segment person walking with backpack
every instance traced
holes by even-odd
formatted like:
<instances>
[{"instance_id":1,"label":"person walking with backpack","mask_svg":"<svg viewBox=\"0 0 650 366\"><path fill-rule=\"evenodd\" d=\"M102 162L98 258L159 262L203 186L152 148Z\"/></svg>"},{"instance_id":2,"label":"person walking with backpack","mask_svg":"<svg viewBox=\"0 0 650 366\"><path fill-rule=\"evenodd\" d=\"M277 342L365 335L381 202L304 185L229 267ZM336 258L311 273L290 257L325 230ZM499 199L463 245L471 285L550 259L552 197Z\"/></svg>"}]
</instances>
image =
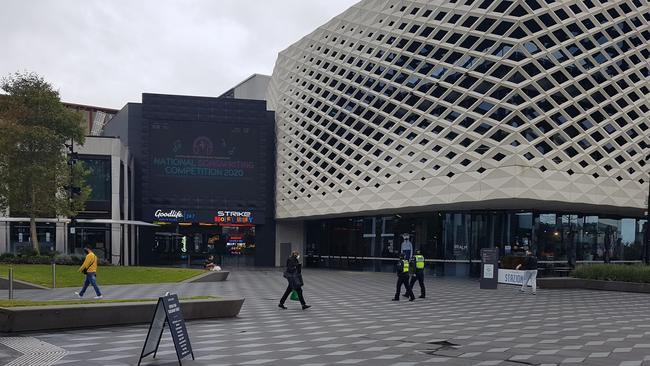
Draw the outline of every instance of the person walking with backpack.
<instances>
[{"instance_id":1,"label":"person walking with backpack","mask_svg":"<svg viewBox=\"0 0 650 366\"><path fill-rule=\"evenodd\" d=\"M95 291L96 295L93 299L102 299L103 296L97 284L96 279L96 275L98 264L98 258L91 249L90 245L85 245L84 249L87 253L84 261L78 271L85 275L85 281L83 286L80 292L74 292L79 298L83 298L85 292L88 286L92 285Z\"/></svg>"},{"instance_id":2,"label":"person walking with backpack","mask_svg":"<svg viewBox=\"0 0 650 366\"><path fill-rule=\"evenodd\" d=\"M278 305L281 309L288 309L284 304L287 298L288 298L292 291L295 291L304 311L312 306L307 305L303 296L302 287L304 285L301 273L301 265L299 261L299 254L297 251L293 251L291 256L287 260L286 269L283 275L288 280L288 285Z\"/></svg>"}]
</instances>

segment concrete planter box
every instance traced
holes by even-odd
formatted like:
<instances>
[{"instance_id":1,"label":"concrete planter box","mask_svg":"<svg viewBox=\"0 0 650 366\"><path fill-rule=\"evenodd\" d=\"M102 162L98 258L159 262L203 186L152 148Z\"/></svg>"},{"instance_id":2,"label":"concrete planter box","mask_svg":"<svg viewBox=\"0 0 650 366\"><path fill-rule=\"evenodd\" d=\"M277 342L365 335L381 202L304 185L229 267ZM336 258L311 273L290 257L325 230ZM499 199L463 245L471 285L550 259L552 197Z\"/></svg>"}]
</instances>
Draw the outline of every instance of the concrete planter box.
<instances>
[{"instance_id":1,"label":"concrete planter box","mask_svg":"<svg viewBox=\"0 0 650 366\"><path fill-rule=\"evenodd\" d=\"M229 275L229 271L206 271L206 273L193 277L182 282L186 283L207 282L219 282L227 280Z\"/></svg>"},{"instance_id":2,"label":"concrete planter box","mask_svg":"<svg viewBox=\"0 0 650 366\"><path fill-rule=\"evenodd\" d=\"M13 287L15 290L30 289L34 289L45 290L49 288L42 286L28 282L21 281L14 278L13 283ZM9 288L9 282L7 278L1 277L0 278L0 290L8 290Z\"/></svg>"},{"instance_id":3,"label":"concrete planter box","mask_svg":"<svg viewBox=\"0 0 650 366\"><path fill-rule=\"evenodd\" d=\"M554 289L586 289L612 291L646 293L650 293L650 284L646 283L639 283L616 281L608 281L573 278L538 278L538 284L541 288Z\"/></svg>"},{"instance_id":4,"label":"concrete planter box","mask_svg":"<svg viewBox=\"0 0 650 366\"><path fill-rule=\"evenodd\" d=\"M151 321L157 302L133 302L131 303L78 304L72 305L42 306L5 308L0 308L0 332L14 332L106 326L147 323ZM245 299L194 300L181 300L181 307L184 320L236 317L240 311Z\"/></svg>"}]
</instances>

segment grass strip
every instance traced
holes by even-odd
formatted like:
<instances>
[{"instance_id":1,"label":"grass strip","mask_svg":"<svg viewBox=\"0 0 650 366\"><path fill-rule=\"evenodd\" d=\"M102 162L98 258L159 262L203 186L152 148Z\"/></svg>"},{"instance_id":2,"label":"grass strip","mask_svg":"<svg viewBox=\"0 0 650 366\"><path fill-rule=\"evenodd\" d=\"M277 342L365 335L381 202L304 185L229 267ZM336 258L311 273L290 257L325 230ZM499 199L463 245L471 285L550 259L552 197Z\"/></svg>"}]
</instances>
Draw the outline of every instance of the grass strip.
<instances>
[{"instance_id":1,"label":"grass strip","mask_svg":"<svg viewBox=\"0 0 650 366\"><path fill-rule=\"evenodd\" d=\"M178 283L206 272L200 269L149 267L123 266L99 266L97 273L98 286L107 285L174 283ZM14 264L14 278L20 280L47 287L52 287L52 265L26 264ZM79 266L56 265L56 287L82 287L85 278L78 270ZM9 264L0 264L0 277L8 278Z\"/></svg>"}]
</instances>

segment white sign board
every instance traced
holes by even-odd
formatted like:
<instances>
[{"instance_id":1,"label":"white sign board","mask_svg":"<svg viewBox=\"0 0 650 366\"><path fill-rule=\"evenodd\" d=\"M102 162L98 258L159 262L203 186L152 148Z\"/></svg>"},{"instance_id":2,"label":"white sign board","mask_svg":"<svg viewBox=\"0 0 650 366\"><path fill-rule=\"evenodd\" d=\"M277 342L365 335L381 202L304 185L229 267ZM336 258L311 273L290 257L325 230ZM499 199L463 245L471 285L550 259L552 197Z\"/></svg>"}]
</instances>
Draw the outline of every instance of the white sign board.
<instances>
[{"instance_id":1,"label":"white sign board","mask_svg":"<svg viewBox=\"0 0 650 366\"><path fill-rule=\"evenodd\" d=\"M501 283L508 284L517 285L521 286L523 282L524 278L525 271L521 270L515 270L499 269L498 274L498 282ZM528 281L528 285L532 285L530 278Z\"/></svg>"},{"instance_id":2,"label":"white sign board","mask_svg":"<svg viewBox=\"0 0 650 366\"><path fill-rule=\"evenodd\" d=\"M491 279L495 277L493 275L494 271L494 265L492 264L484 264L484 271L483 278L487 279Z\"/></svg>"}]
</instances>

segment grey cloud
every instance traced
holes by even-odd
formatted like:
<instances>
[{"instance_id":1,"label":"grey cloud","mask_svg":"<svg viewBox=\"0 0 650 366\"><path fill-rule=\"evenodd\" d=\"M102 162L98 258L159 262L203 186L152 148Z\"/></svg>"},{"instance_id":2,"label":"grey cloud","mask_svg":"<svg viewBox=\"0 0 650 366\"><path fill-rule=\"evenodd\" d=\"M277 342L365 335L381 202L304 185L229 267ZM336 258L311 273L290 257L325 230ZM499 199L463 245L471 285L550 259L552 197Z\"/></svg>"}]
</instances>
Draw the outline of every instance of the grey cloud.
<instances>
[{"instance_id":1,"label":"grey cloud","mask_svg":"<svg viewBox=\"0 0 650 366\"><path fill-rule=\"evenodd\" d=\"M155 0L136 1L126 0L66 0L56 1L11 0L3 2L3 10L0 14L0 31L4 45L0 59L0 75L26 70L41 74L61 91L62 99L70 102L120 108L128 101L140 101L141 92L151 92L216 96L253 73L271 73L277 53L354 4L358 0L191 0L187 1Z\"/></svg>"}]
</instances>

